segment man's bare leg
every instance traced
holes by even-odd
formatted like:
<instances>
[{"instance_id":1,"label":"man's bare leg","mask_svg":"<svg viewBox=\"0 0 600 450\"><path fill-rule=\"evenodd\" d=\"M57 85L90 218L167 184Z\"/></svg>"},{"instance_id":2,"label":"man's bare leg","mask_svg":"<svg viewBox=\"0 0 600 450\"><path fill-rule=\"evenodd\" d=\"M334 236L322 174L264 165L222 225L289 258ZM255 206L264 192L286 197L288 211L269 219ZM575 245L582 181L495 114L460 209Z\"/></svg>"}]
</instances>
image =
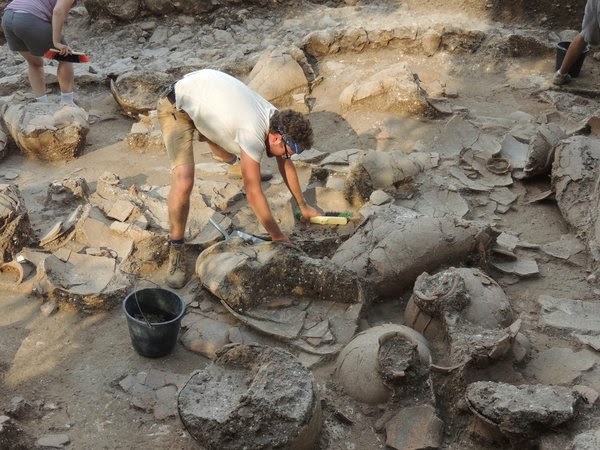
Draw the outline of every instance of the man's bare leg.
<instances>
[{"instance_id":1,"label":"man's bare leg","mask_svg":"<svg viewBox=\"0 0 600 450\"><path fill-rule=\"evenodd\" d=\"M170 226L170 236L171 240L180 240L184 239L190 205L190 197L194 182L194 164L178 165L172 169L171 184L168 200L168 210Z\"/></svg>"}]
</instances>

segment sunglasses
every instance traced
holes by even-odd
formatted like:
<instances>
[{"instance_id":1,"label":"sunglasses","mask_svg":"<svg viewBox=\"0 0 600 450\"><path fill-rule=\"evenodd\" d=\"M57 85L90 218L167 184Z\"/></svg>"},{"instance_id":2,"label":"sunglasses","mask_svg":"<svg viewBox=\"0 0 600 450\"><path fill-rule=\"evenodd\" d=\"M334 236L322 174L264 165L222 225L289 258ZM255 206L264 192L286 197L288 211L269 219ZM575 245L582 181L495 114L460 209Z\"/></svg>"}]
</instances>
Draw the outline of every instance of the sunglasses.
<instances>
[{"instance_id":1,"label":"sunglasses","mask_svg":"<svg viewBox=\"0 0 600 450\"><path fill-rule=\"evenodd\" d=\"M277 130L281 136L284 144L284 155L281 156L285 159L290 159L292 154L298 154L302 152L302 149L296 144L294 140L279 130ZM291 152L288 151L289 148Z\"/></svg>"}]
</instances>

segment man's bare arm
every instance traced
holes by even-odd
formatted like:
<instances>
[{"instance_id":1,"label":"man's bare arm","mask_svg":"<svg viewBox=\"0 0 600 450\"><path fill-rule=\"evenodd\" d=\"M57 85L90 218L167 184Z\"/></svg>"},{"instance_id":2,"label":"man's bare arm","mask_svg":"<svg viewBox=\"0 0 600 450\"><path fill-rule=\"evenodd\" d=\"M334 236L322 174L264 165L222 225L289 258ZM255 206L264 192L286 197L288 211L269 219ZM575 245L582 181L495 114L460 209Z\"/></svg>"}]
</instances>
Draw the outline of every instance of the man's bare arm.
<instances>
[{"instance_id":1,"label":"man's bare arm","mask_svg":"<svg viewBox=\"0 0 600 450\"><path fill-rule=\"evenodd\" d=\"M288 237L282 233L272 214L266 197L262 189L261 180L260 164L255 161L242 151L240 159L241 168L245 191L248 202L254 213L273 241L289 241Z\"/></svg>"}]
</instances>

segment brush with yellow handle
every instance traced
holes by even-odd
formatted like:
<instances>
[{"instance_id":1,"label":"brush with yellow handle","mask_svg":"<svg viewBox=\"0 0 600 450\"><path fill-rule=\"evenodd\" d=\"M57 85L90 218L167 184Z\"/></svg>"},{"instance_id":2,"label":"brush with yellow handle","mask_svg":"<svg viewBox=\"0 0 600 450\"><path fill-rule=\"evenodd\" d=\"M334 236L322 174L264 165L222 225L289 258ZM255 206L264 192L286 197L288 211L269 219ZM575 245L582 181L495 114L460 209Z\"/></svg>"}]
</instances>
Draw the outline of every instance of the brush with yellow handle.
<instances>
[{"instance_id":1,"label":"brush with yellow handle","mask_svg":"<svg viewBox=\"0 0 600 450\"><path fill-rule=\"evenodd\" d=\"M352 213L330 212L326 212L321 215L315 216L310 218L309 221L310 223L324 225L346 225L351 217L352 217ZM300 211L296 211L296 216L299 220L301 217Z\"/></svg>"}]
</instances>

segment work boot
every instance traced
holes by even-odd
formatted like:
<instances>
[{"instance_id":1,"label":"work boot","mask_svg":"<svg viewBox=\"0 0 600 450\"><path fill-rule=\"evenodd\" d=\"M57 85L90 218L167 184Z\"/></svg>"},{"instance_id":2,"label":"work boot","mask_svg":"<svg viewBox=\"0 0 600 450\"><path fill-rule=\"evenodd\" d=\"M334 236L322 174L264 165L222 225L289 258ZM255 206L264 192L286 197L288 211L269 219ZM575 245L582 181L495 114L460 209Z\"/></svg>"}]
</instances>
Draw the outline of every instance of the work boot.
<instances>
[{"instance_id":1,"label":"work boot","mask_svg":"<svg viewBox=\"0 0 600 450\"><path fill-rule=\"evenodd\" d=\"M170 246L169 257L168 274L165 281L169 287L177 289L182 288L186 283L186 269L185 244L175 244L171 243Z\"/></svg>"},{"instance_id":2,"label":"work boot","mask_svg":"<svg viewBox=\"0 0 600 450\"><path fill-rule=\"evenodd\" d=\"M561 85L569 83L571 81L571 77L568 73L563 75L560 71L559 69L554 75L552 82L556 85Z\"/></svg>"}]
</instances>

